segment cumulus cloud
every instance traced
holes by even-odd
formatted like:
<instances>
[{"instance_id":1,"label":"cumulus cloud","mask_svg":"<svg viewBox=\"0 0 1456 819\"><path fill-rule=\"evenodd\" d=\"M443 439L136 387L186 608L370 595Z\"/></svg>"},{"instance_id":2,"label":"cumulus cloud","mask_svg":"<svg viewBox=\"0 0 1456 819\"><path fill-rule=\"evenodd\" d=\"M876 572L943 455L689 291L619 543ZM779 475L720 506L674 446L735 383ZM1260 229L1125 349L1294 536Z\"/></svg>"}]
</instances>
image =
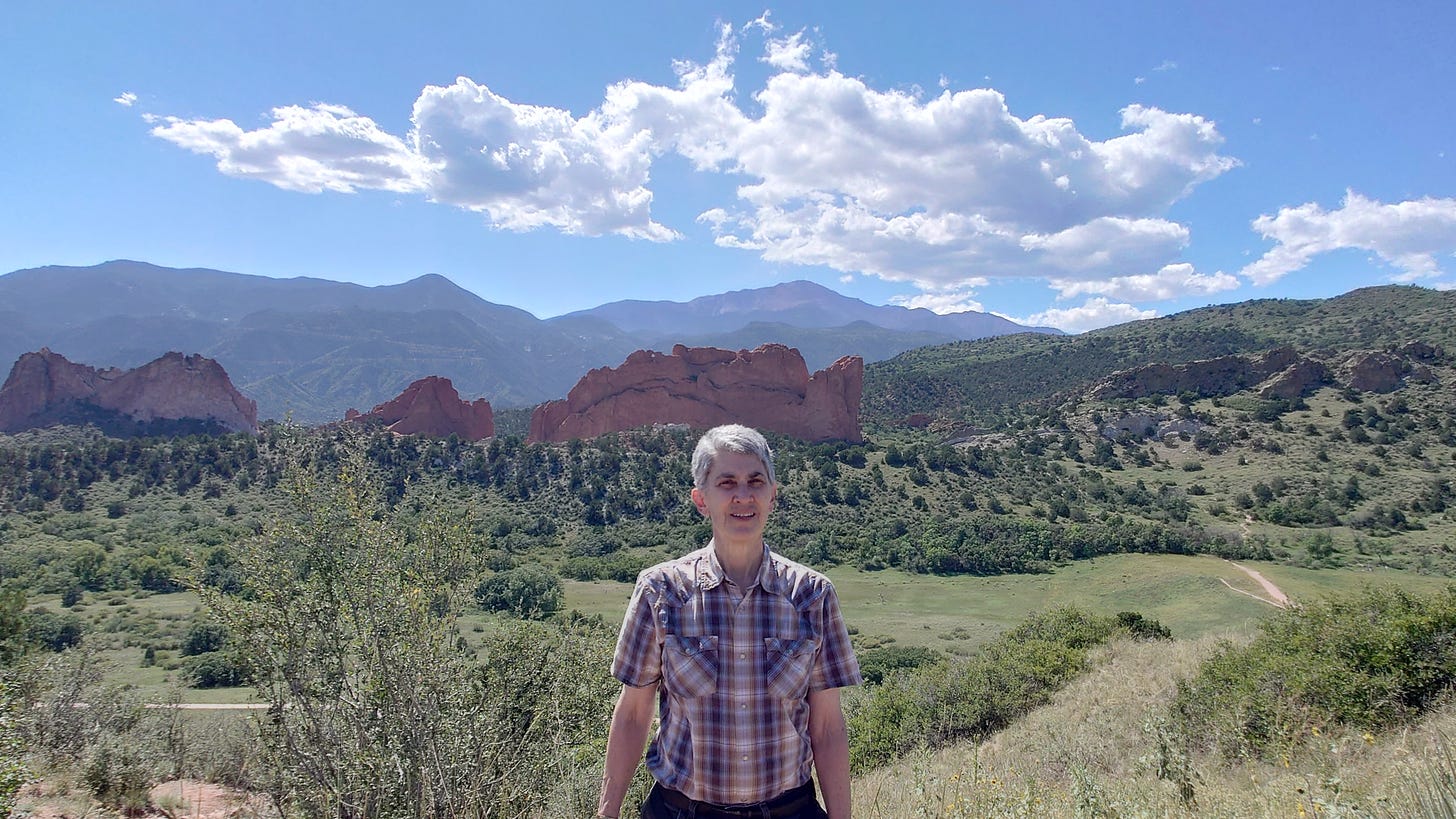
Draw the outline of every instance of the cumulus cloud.
<instances>
[{"instance_id":1,"label":"cumulus cloud","mask_svg":"<svg viewBox=\"0 0 1456 819\"><path fill-rule=\"evenodd\" d=\"M1187 227L1166 218L1171 205L1238 164L1220 153L1223 140L1214 123L1198 115L1132 104L1121 111L1122 132L1104 139L1082 133L1070 118L1016 116L996 90L943 91L930 99L917 90L879 90L834 68L835 57L802 31L785 36L766 14L741 28L723 24L711 60L675 62L676 84L624 81L607 87L600 106L584 114L510 100L470 78L423 89L413 106L410 131L399 137L370 119L333 103L279 107L264 126L248 130L227 119L163 118L154 122L154 135L216 160L219 171L302 192L389 190L479 212L493 227L668 240L681 234L654 218L651 169L665 153L681 155L699 172L729 175L741 181L735 200L719 202L698 216L720 246L755 252L768 261L812 265L913 284L940 300L984 277L1053 280L1089 294L1168 291L1175 277L1164 273L1190 241ZM736 87L733 69L743 38L761 40L761 61L772 69L762 88L748 95ZM1183 278L1185 285L1207 293L1211 278Z\"/></svg>"},{"instance_id":2,"label":"cumulus cloud","mask_svg":"<svg viewBox=\"0 0 1456 819\"><path fill-rule=\"evenodd\" d=\"M1258 285L1268 284L1305 267L1315 256L1339 250L1354 249L1369 252L1397 270L1391 279L1406 282L1437 277L1443 273L1437 257L1456 253L1456 199L1421 198L1387 205L1349 190L1340 208L1329 211L1314 203L1281 209L1276 215L1262 215L1251 223L1254 230L1277 244L1240 273Z\"/></svg>"},{"instance_id":3,"label":"cumulus cloud","mask_svg":"<svg viewBox=\"0 0 1456 819\"><path fill-rule=\"evenodd\" d=\"M798 32L786 38L769 39L766 54L762 57L762 61L781 71L808 72L808 59L811 47L805 38L804 32Z\"/></svg>"},{"instance_id":4,"label":"cumulus cloud","mask_svg":"<svg viewBox=\"0 0 1456 819\"><path fill-rule=\"evenodd\" d=\"M890 298L890 303L912 309L921 308L928 309L938 314L947 314L970 311L984 312L984 306L973 298L974 293L970 291L950 292L924 293L910 296L898 295Z\"/></svg>"},{"instance_id":5,"label":"cumulus cloud","mask_svg":"<svg viewBox=\"0 0 1456 819\"><path fill-rule=\"evenodd\" d=\"M778 74L757 95L763 116L740 123L731 170L751 180L738 189L743 206L720 224L719 244L758 251L767 259L865 272L927 288L950 286L969 275L1032 277L1152 273L1172 262L1187 240L1186 228L1161 218L1163 212L1199 184L1230 170L1237 162L1218 153L1222 139L1211 121L1136 105L1122 111L1126 134L1100 142L1082 135L1070 120L1037 116L1023 120L1011 114L1001 93L986 89L943 94L926 102L907 92L873 90L861 80L830 71L822 74Z\"/></svg>"},{"instance_id":6,"label":"cumulus cloud","mask_svg":"<svg viewBox=\"0 0 1456 819\"><path fill-rule=\"evenodd\" d=\"M1209 275L1197 273L1193 265L1185 263L1164 266L1157 273L1088 280L1053 279L1049 282L1059 291L1059 298L1069 298L1081 295L1101 295L1133 302L1164 301L1194 294L1210 295L1238 288L1241 282L1236 277L1220 271Z\"/></svg>"},{"instance_id":7,"label":"cumulus cloud","mask_svg":"<svg viewBox=\"0 0 1456 819\"><path fill-rule=\"evenodd\" d=\"M132 107L138 99L137 95L135 93L127 91L114 98L113 101L125 107Z\"/></svg>"},{"instance_id":8,"label":"cumulus cloud","mask_svg":"<svg viewBox=\"0 0 1456 819\"><path fill-rule=\"evenodd\" d=\"M427 190L433 200L485 213L494 225L515 231L551 226L567 233L589 235L613 233L656 240L672 239L676 233L650 219L651 192L646 186L655 147L650 133L599 110L579 119L562 109L514 103L464 77L450 86L428 86L414 104L411 149L428 167Z\"/></svg>"},{"instance_id":9,"label":"cumulus cloud","mask_svg":"<svg viewBox=\"0 0 1456 819\"><path fill-rule=\"evenodd\" d=\"M1027 326L1051 326L1073 334L1130 321L1153 318L1158 315L1156 310L1141 310L1129 304L1112 302L1105 298L1099 297L1087 300L1081 307L1066 308L1055 308L1023 318L1006 317Z\"/></svg>"},{"instance_id":10,"label":"cumulus cloud","mask_svg":"<svg viewBox=\"0 0 1456 819\"><path fill-rule=\"evenodd\" d=\"M383 131L371 120L339 105L317 104L311 107L289 106L272 109L272 124L249 132L230 120L188 120L163 116L150 133L196 153L214 156L219 170L227 175L258 179L288 190L315 193L327 190L346 193L361 189L381 189L399 192L422 191L427 165L404 141Z\"/></svg>"}]
</instances>

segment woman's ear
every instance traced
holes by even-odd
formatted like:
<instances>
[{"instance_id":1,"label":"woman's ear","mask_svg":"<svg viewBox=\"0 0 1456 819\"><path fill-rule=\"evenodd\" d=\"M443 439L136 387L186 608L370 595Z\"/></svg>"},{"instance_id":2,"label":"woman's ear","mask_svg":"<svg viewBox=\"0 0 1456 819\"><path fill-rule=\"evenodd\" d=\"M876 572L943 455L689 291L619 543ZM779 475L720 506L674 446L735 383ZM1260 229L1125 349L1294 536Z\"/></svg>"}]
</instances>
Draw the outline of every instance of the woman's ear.
<instances>
[{"instance_id":1,"label":"woman's ear","mask_svg":"<svg viewBox=\"0 0 1456 819\"><path fill-rule=\"evenodd\" d=\"M694 487L691 491L690 496L694 504L700 513L707 517L708 513L705 497L701 489Z\"/></svg>"}]
</instances>

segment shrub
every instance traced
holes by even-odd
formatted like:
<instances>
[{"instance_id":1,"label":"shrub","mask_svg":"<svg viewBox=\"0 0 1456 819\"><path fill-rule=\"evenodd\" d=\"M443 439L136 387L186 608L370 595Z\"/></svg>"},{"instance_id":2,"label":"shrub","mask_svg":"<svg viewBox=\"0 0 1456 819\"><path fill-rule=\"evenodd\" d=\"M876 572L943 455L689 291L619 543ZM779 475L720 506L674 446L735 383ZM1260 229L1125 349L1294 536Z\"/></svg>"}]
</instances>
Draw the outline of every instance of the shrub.
<instances>
[{"instance_id":1,"label":"shrub","mask_svg":"<svg viewBox=\"0 0 1456 819\"><path fill-rule=\"evenodd\" d=\"M612 649L612 631L589 623L543 624L506 622L491 631L479 662L461 643L457 614L482 548L467 526L440 514L409 518L410 495L388 505L362 468L356 442L344 438L337 478L319 483L296 467L287 476L294 508L270 523L260 537L231 546L242 586L235 595L204 586L199 591L211 612L228 630L230 645L254 661L254 681L271 712L260 724L262 749L251 773L289 816L428 817L566 816L588 814L596 785L615 684L606 673Z\"/></svg>"},{"instance_id":2,"label":"shrub","mask_svg":"<svg viewBox=\"0 0 1456 819\"><path fill-rule=\"evenodd\" d=\"M248 665L228 652L210 651L189 656L183 666L185 674L190 678L192 687L201 689L239 686L247 684L250 678Z\"/></svg>"},{"instance_id":3,"label":"shrub","mask_svg":"<svg viewBox=\"0 0 1456 819\"><path fill-rule=\"evenodd\" d=\"M227 632L224 626L215 622L204 620L191 624L182 642L181 651L182 656L194 656L219 651L226 643Z\"/></svg>"},{"instance_id":4,"label":"shrub","mask_svg":"<svg viewBox=\"0 0 1456 819\"><path fill-rule=\"evenodd\" d=\"M83 625L79 617L73 614L58 614L42 608L35 607L25 613L24 635L27 642L57 652L67 649L80 643L83 635Z\"/></svg>"},{"instance_id":5,"label":"shrub","mask_svg":"<svg viewBox=\"0 0 1456 819\"><path fill-rule=\"evenodd\" d=\"M1011 720L1049 701L1052 694L1086 668L1088 649L1107 640L1118 629L1116 618L1095 616L1074 608L1063 608L1036 615L989 643L975 656L888 673L881 684L846 700L852 768L858 772L880 765L921 746L937 747L961 740L981 738L1009 724Z\"/></svg>"},{"instance_id":6,"label":"shrub","mask_svg":"<svg viewBox=\"0 0 1456 819\"><path fill-rule=\"evenodd\" d=\"M1230 757L1255 756L1275 758L1289 753L1304 739L1328 725L1338 724L1373 730L1389 728L1413 718L1432 706L1456 680L1456 654L1449 649L1456 636L1456 585L1431 596L1418 596L1393 587L1371 587L1353 594L1286 611L1264 622L1255 641L1244 647L1227 645L1204 663L1196 677L1181 684L1172 708L1174 717L1185 722L1187 736L1196 737Z\"/></svg>"},{"instance_id":7,"label":"shrub","mask_svg":"<svg viewBox=\"0 0 1456 819\"><path fill-rule=\"evenodd\" d=\"M16 802L18 791L28 778L27 771L23 761L24 745L24 732L21 724L22 702L10 680L0 677L0 816L10 816Z\"/></svg>"},{"instance_id":8,"label":"shrub","mask_svg":"<svg viewBox=\"0 0 1456 819\"><path fill-rule=\"evenodd\" d=\"M857 652L861 672L866 683L874 685L882 683L891 672L912 670L944 660L944 656L930 648L918 646L884 646Z\"/></svg>"},{"instance_id":9,"label":"shrub","mask_svg":"<svg viewBox=\"0 0 1456 819\"><path fill-rule=\"evenodd\" d=\"M560 578L538 564L530 564L498 573L482 581L475 590L475 597L481 608L490 611L507 612L526 619L539 619L557 612L561 606L563 598L563 587Z\"/></svg>"}]
</instances>

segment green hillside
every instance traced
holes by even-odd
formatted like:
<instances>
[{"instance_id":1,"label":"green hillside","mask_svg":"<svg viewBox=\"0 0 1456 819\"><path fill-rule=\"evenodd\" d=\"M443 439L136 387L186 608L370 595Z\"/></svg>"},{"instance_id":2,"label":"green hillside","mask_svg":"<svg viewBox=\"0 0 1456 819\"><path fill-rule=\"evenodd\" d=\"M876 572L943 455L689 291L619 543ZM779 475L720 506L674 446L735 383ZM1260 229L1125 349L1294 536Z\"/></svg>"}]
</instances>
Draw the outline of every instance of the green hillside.
<instances>
[{"instance_id":1,"label":"green hillside","mask_svg":"<svg viewBox=\"0 0 1456 819\"><path fill-rule=\"evenodd\" d=\"M1023 334L916 349L866 368L863 414L870 428L887 428L914 412L970 424L992 424L1014 418L1022 404L1044 405L1062 393L1080 389L1117 370L1155 362L1174 364L1232 354L1256 353L1280 346L1293 346L1303 352L1319 353L1382 348L1418 339L1451 350L1456 348L1456 329L1449 317L1456 314L1456 293L1403 286L1361 289L1335 298L1315 300L1260 300L1210 307L1066 337Z\"/></svg>"}]
</instances>

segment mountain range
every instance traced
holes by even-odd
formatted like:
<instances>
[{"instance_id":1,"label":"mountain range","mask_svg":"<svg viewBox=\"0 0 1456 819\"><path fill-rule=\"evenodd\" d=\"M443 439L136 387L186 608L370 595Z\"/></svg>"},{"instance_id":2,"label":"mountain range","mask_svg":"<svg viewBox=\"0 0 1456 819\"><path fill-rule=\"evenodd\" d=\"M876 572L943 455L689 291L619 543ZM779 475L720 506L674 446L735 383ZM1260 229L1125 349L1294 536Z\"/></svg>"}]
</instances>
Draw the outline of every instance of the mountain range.
<instances>
[{"instance_id":1,"label":"mountain range","mask_svg":"<svg viewBox=\"0 0 1456 819\"><path fill-rule=\"evenodd\" d=\"M199 268L173 269L135 261L113 261L89 267L47 266L0 275L0 362L45 347L95 367L135 367L170 351L203 354L220 362L242 392L258 401L259 417L314 422L339 419L349 408L368 408L388 399L416 379L429 374L450 377L462 395L484 397L499 407L528 406L562 396L590 369L618 364L636 349L670 349L673 344L747 349L772 341L800 349L810 369L821 368L845 354L876 362L917 347L1021 332L1059 333L1048 328L1028 328L986 313L936 314L928 310L869 305L805 280L708 296L685 302L620 301L544 321L516 307L489 302L438 275L425 275L400 284L374 287L307 277L280 279Z\"/></svg>"}]
</instances>

